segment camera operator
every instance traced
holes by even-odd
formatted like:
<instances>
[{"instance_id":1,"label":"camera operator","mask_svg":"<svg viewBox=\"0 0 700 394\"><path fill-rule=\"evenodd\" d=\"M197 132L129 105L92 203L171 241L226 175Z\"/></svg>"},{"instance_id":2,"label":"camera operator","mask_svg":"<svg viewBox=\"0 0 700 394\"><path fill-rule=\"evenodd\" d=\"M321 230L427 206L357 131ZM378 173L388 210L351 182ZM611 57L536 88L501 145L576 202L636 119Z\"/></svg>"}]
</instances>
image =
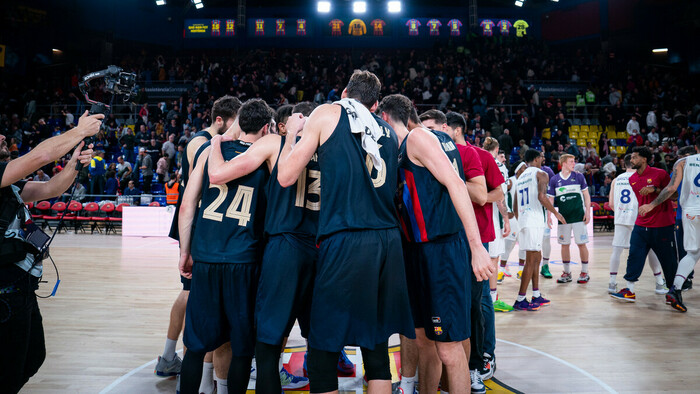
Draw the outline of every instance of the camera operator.
<instances>
[{"instance_id":1,"label":"camera operator","mask_svg":"<svg viewBox=\"0 0 700 394\"><path fill-rule=\"evenodd\" d=\"M83 139L94 135L99 131L103 114L88 116L87 110L79 121L78 126L61 135L46 140L25 155L9 162L5 162L10 156L5 137L0 135L0 347L0 391L15 393L36 373L43 362L46 354L41 316L35 294L42 271L42 263L35 247L28 241L38 228L30 221L31 217L23 202L42 200L59 196L70 187L77 174L76 167L78 160L85 165L91 160L92 149L83 149ZM74 148L73 154L67 166L48 182L26 182L22 180L43 166L59 159Z\"/></svg>"}]
</instances>

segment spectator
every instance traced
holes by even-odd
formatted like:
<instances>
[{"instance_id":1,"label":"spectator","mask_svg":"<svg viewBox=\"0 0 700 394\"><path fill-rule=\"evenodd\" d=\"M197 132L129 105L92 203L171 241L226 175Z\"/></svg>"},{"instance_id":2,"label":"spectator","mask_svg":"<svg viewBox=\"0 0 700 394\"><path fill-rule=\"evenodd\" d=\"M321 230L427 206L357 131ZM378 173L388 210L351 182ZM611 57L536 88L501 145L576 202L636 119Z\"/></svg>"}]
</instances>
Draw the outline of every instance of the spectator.
<instances>
[{"instance_id":1,"label":"spectator","mask_svg":"<svg viewBox=\"0 0 700 394\"><path fill-rule=\"evenodd\" d=\"M42 169L38 169L40 170L37 170L36 174L33 178L33 181L42 182L47 182L51 179L50 178L47 174L46 175Z\"/></svg>"},{"instance_id":2,"label":"spectator","mask_svg":"<svg viewBox=\"0 0 700 394\"><path fill-rule=\"evenodd\" d=\"M608 197L608 196L610 192L610 186L612 182L614 174L613 175L613 176L606 174L604 180L604 181L600 188L599 193L600 196Z\"/></svg>"},{"instance_id":3,"label":"spectator","mask_svg":"<svg viewBox=\"0 0 700 394\"><path fill-rule=\"evenodd\" d=\"M151 138L150 136L150 132L147 130L146 125L140 125L139 127L139 131L136 135L135 138L137 143L139 147L144 147L148 145Z\"/></svg>"},{"instance_id":4,"label":"spectator","mask_svg":"<svg viewBox=\"0 0 700 394\"><path fill-rule=\"evenodd\" d=\"M135 182L131 179L128 184L128 186L124 191L123 195L131 197L131 202L129 202L129 204L134 205L140 205L140 200L139 196L141 195L141 191L137 188L135 186Z\"/></svg>"},{"instance_id":5,"label":"spectator","mask_svg":"<svg viewBox=\"0 0 700 394\"><path fill-rule=\"evenodd\" d=\"M500 136L498 138L500 148L508 155L509 155L512 150L513 146L513 140L510 135L510 130L506 128L506 129L503 130L503 134Z\"/></svg>"},{"instance_id":6,"label":"spectator","mask_svg":"<svg viewBox=\"0 0 700 394\"><path fill-rule=\"evenodd\" d=\"M175 134L170 134L167 141L163 143L162 147L162 151L167 154L167 155L169 159L169 163L167 164L171 165L177 151L177 149L175 143Z\"/></svg>"},{"instance_id":7,"label":"spectator","mask_svg":"<svg viewBox=\"0 0 700 394\"><path fill-rule=\"evenodd\" d=\"M73 198L75 201L82 202L85 200L87 191L86 189L81 182L76 182L76 184L74 188L74 191L72 191Z\"/></svg>"},{"instance_id":8,"label":"spectator","mask_svg":"<svg viewBox=\"0 0 700 394\"><path fill-rule=\"evenodd\" d=\"M121 184L123 189L126 185L128 180L132 178L132 172L133 171L131 163L125 161L123 156L119 156L117 160L118 162L116 166L116 171L117 171L116 175L120 182L120 186Z\"/></svg>"},{"instance_id":9,"label":"spectator","mask_svg":"<svg viewBox=\"0 0 700 394\"><path fill-rule=\"evenodd\" d=\"M660 140L659 134L656 132L656 128L652 128L650 132L647 135L647 140L653 145L658 145L658 144Z\"/></svg>"},{"instance_id":10,"label":"spectator","mask_svg":"<svg viewBox=\"0 0 700 394\"><path fill-rule=\"evenodd\" d=\"M631 135L639 133L640 129L639 123L637 120L636 116L633 115L627 124L626 129L627 133Z\"/></svg>"},{"instance_id":11,"label":"spectator","mask_svg":"<svg viewBox=\"0 0 700 394\"><path fill-rule=\"evenodd\" d=\"M135 147L136 138L133 133L133 131L129 128L125 128L126 133L122 135L119 141L122 147L122 154L127 162L134 162L135 160L134 145Z\"/></svg>"},{"instance_id":12,"label":"spectator","mask_svg":"<svg viewBox=\"0 0 700 394\"><path fill-rule=\"evenodd\" d=\"M141 164L140 168L143 179L143 189L144 193L151 193L151 184L153 180L153 162L151 156L147 154L145 148L140 148L139 153L141 160Z\"/></svg>"},{"instance_id":13,"label":"spectator","mask_svg":"<svg viewBox=\"0 0 700 394\"><path fill-rule=\"evenodd\" d=\"M104 192L105 195L112 196L116 196L119 188L119 182L116 176L116 171L111 170L106 173L106 182ZM108 199L115 200L115 197L108 197Z\"/></svg>"},{"instance_id":14,"label":"spectator","mask_svg":"<svg viewBox=\"0 0 700 394\"><path fill-rule=\"evenodd\" d=\"M157 164L156 173L158 177L158 182L163 183L167 181L166 176L168 174L169 164L169 157L167 153L163 153L163 156L158 160Z\"/></svg>"},{"instance_id":15,"label":"spectator","mask_svg":"<svg viewBox=\"0 0 700 394\"><path fill-rule=\"evenodd\" d=\"M94 195L98 195L103 193L105 186L105 175L107 167L106 163L104 159L105 153L104 151L98 150L93 158L90 163L89 170L90 184L90 188L89 192Z\"/></svg>"},{"instance_id":16,"label":"spectator","mask_svg":"<svg viewBox=\"0 0 700 394\"><path fill-rule=\"evenodd\" d=\"M648 129L653 129L658 127L656 112L655 108L652 108L648 113L646 117L646 125Z\"/></svg>"}]
</instances>

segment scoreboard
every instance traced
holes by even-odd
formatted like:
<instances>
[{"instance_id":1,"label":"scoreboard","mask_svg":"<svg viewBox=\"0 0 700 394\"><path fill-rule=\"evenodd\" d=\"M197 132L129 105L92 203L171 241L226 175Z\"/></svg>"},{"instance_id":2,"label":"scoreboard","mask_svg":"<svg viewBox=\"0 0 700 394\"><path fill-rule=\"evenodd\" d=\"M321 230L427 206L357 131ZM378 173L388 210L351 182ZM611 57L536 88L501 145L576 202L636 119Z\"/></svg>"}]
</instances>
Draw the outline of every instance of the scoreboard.
<instances>
[{"instance_id":1,"label":"scoreboard","mask_svg":"<svg viewBox=\"0 0 700 394\"><path fill-rule=\"evenodd\" d=\"M237 34L236 28L237 29L235 18L223 18L219 19L185 19L184 36L186 38L228 38L235 37Z\"/></svg>"}]
</instances>

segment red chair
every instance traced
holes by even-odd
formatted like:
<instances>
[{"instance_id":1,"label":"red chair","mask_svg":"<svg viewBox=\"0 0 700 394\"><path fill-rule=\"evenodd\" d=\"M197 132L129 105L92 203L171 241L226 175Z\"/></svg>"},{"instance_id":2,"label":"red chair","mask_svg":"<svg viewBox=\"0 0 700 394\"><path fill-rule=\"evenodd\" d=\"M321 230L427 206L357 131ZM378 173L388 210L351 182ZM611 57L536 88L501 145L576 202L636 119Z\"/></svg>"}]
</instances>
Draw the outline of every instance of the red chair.
<instances>
[{"instance_id":1,"label":"red chair","mask_svg":"<svg viewBox=\"0 0 700 394\"><path fill-rule=\"evenodd\" d=\"M92 221L92 217L90 214L97 211L99 207L96 203L92 203L88 203L82 206L81 212L77 215L75 220L76 228L76 233L79 224L81 230L82 229L85 233L85 229L83 228L83 224L90 224Z\"/></svg>"},{"instance_id":2,"label":"red chair","mask_svg":"<svg viewBox=\"0 0 700 394\"><path fill-rule=\"evenodd\" d=\"M152 202L147 206L152 207L159 207L161 206L159 202L155 201Z\"/></svg>"},{"instance_id":3,"label":"red chair","mask_svg":"<svg viewBox=\"0 0 700 394\"><path fill-rule=\"evenodd\" d=\"M608 220L612 220L614 224L614 211L610 205L609 206L609 202L605 202L603 207L606 211L607 218Z\"/></svg>"},{"instance_id":4,"label":"red chair","mask_svg":"<svg viewBox=\"0 0 700 394\"><path fill-rule=\"evenodd\" d=\"M100 208L98 204L94 202L90 202L84 206L84 210L88 219L91 223L91 235L97 229L101 234L101 231L99 227L99 223L103 223L106 222L106 217L99 216Z\"/></svg>"},{"instance_id":5,"label":"red chair","mask_svg":"<svg viewBox=\"0 0 700 394\"><path fill-rule=\"evenodd\" d=\"M597 223L600 227L600 231L604 228L608 227L608 215L604 214L601 214L602 209L598 203L593 202L591 205L594 211L593 216L594 229Z\"/></svg>"},{"instance_id":6,"label":"red chair","mask_svg":"<svg viewBox=\"0 0 700 394\"><path fill-rule=\"evenodd\" d=\"M54 203L51 207L51 211L54 212L50 215L45 215L44 219L49 230L51 230L51 226L49 221L56 221L56 225L60 227L58 228L58 232L64 226L59 226L62 215L63 217L63 221L72 221L74 217L64 216L64 213L67 208L66 202L59 202Z\"/></svg>"},{"instance_id":7,"label":"red chair","mask_svg":"<svg viewBox=\"0 0 700 394\"><path fill-rule=\"evenodd\" d=\"M32 213L32 220L38 225L40 224L43 229L46 225L45 216L50 213L51 205L49 201L42 201L38 203L34 206L36 214Z\"/></svg>"},{"instance_id":8,"label":"red chair","mask_svg":"<svg viewBox=\"0 0 700 394\"><path fill-rule=\"evenodd\" d=\"M69 211L74 225L74 229L77 234L78 229L85 231L82 225L82 221L80 219L83 208L82 204L77 201L71 201L68 205L67 209ZM65 216L68 217L68 215Z\"/></svg>"},{"instance_id":9,"label":"red chair","mask_svg":"<svg viewBox=\"0 0 700 394\"><path fill-rule=\"evenodd\" d=\"M100 209L100 210L105 216L104 215L105 223L105 233L108 234L110 230L111 229L116 235L116 231L110 220L109 220L115 210L115 206L113 203L109 202L104 204L103 205Z\"/></svg>"},{"instance_id":10,"label":"red chair","mask_svg":"<svg viewBox=\"0 0 700 394\"><path fill-rule=\"evenodd\" d=\"M113 216L111 216L107 218L109 223L115 232L116 235L116 224L121 225L123 219L122 218L123 208L131 205L127 203L123 203L118 205L117 205L114 211Z\"/></svg>"}]
</instances>

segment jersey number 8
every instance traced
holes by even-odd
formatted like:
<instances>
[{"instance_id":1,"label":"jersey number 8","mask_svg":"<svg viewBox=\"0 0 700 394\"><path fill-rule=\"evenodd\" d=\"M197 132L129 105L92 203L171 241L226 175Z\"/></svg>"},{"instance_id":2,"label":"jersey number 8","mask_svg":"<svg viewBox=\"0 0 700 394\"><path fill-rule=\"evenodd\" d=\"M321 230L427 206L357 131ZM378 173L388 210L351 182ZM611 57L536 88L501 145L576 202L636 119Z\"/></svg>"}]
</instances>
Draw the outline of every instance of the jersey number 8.
<instances>
[{"instance_id":1,"label":"jersey number 8","mask_svg":"<svg viewBox=\"0 0 700 394\"><path fill-rule=\"evenodd\" d=\"M630 203L631 199L630 194L631 193L629 189L623 189L621 192L620 202L624 204Z\"/></svg>"}]
</instances>

